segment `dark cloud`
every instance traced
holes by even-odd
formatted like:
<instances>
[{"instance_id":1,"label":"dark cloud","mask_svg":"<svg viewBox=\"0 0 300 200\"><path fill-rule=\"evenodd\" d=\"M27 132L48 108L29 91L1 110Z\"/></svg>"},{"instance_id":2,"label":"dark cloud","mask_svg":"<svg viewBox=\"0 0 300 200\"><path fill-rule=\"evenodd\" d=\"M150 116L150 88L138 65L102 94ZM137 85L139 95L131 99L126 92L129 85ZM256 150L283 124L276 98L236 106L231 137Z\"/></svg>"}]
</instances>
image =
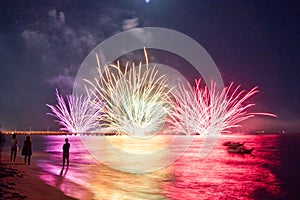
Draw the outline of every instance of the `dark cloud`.
<instances>
[{"instance_id":1,"label":"dark cloud","mask_svg":"<svg viewBox=\"0 0 300 200\"><path fill-rule=\"evenodd\" d=\"M31 126L35 129L44 129L46 126L55 127L53 120L46 116L47 109L45 103L55 104L55 88L58 88L64 95L72 92L73 84L78 68L85 57L95 46L108 37L126 29L134 28L139 25L138 19L131 10L120 8L116 8L108 6L103 6L95 13L95 9L89 13L91 18L88 22L79 20L77 14L81 12L80 7L74 8L73 12L69 12L65 7L55 3L42 5L37 4L29 6L23 5L27 3L20 3L15 7L22 9L22 13L14 12L12 5L6 2L7 9L1 14L4 21L0 21L8 28L0 30L0 55L1 67L0 72L1 76L0 81L0 120L3 127L11 129L16 126L20 129L27 129ZM9 8L13 13L8 13ZM25 117L31 113L31 117Z\"/></svg>"},{"instance_id":2,"label":"dark cloud","mask_svg":"<svg viewBox=\"0 0 300 200\"><path fill-rule=\"evenodd\" d=\"M20 34L25 43L26 47L29 51L39 52L39 54L43 63L43 67L47 72L50 67L53 72L54 76L46 78L47 82L61 88L64 91L72 89L75 76L81 61L83 61L84 56L109 35L109 36L122 31L137 27L139 24L137 17L131 18L121 18L129 11L120 9L106 8L104 13L97 17L96 24L91 26L78 25L74 26L67 22L73 19L69 17L62 11L54 9L50 9L47 14L47 17L44 23L38 23L28 24L29 29L24 29ZM110 14L114 12L114 16Z\"/></svg>"}]
</instances>

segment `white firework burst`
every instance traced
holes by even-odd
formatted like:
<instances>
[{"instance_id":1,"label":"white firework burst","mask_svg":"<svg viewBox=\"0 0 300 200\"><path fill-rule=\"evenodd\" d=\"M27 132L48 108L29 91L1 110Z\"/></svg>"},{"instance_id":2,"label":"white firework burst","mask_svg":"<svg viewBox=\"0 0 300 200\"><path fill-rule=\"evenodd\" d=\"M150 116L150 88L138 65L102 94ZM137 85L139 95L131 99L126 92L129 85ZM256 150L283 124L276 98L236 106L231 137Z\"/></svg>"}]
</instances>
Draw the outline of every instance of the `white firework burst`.
<instances>
[{"instance_id":1,"label":"white firework burst","mask_svg":"<svg viewBox=\"0 0 300 200\"><path fill-rule=\"evenodd\" d=\"M129 67L128 62L122 70L119 60L116 65L105 65L103 72L101 69L98 54L96 57L98 65L97 69L99 73L99 77L96 77L93 82L89 80L84 80L92 86L90 93L102 100L104 104L103 114L101 120L101 127L105 129L108 132L115 132L118 134L122 134L138 136L144 136L157 131L163 126L169 109L167 102L169 90L167 90L167 80L165 75L158 76L158 70L154 67L150 68L148 65L148 58L145 50L144 50L146 62L145 67L141 61L137 67L133 62Z\"/></svg>"}]
</instances>

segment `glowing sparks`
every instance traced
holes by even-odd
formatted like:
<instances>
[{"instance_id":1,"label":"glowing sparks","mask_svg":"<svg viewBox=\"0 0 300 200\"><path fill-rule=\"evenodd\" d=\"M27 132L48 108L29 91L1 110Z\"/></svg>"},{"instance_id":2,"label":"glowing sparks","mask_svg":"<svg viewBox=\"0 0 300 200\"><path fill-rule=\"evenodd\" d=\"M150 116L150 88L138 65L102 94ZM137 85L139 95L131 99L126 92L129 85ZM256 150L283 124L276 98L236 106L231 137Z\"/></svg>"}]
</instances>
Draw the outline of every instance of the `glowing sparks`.
<instances>
[{"instance_id":1,"label":"glowing sparks","mask_svg":"<svg viewBox=\"0 0 300 200\"><path fill-rule=\"evenodd\" d=\"M200 79L195 81L196 85L193 88L189 83L186 89L183 83L178 85L177 93L168 88L166 75L160 75L156 67L149 67L147 54L144 48L145 58L145 65L140 62L137 66L133 62L130 66L127 61L125 67L121 67L119 60L116 64L104 65L101 69L100 60L96 54L98 76L91 80L85 80L90 87L87 90L87 96L82 96L71 95L67 96L67 102L56 92L58 104L54 106L46 104L53 112L48 114L57 118L57 122L62 126L61 130L78 133L97 130L98 126L102 131L106 132L136 136L146 136L158 132L164 125L165 121L169 122L171 129L176 133L180 132L188 135L195 134L210 134L227 133L236 127L240 127L240 122L258 115L265 115L276 117L275 115L268 113L256 113L248 111L256 104L246 103L249 99L258 92L258 88L254 87L249 91L242 90L240 84L235 88L233 83L219 91L215 83L212 81L210 87L201 87L201 83Z\"/></svg>"},{"instance_id":2,"label":"glowing sparks","mask_svg":"<svg viewBox=\"0 0 300 200\"><path fill-rule=\"evenodd\" d=\"M80 95L66 95L67 101L65 102L64 98L60 95L56 89L57 105L52 105L46 104L51 109L52 113L46 113L57 118L56 122L58 122L61 127L60 130L69 132L74 133L83 133L89 131L93 131L99 128L99 118L101 117L102 107L102 103L98 99Z\"/></svg>"},{"instance_id":3,"label":"glowing sparks","mask_svg":"<svg viewBox=\"0 0 300 200\"><path fill-rule=\"evenodd\" d=\"M233 83L219 92L216 90L216 84L212 82L210 91L207 86L201 88L200 79L196 81L196 88L189 85L187 89L182 85L179 85L178 90L178 95L175 96L175 100L171 100L170 103L173 109L168 120L170 123L173 130L187 134L211 134L225 132L230 132L230 128L239 127L239 123L256 115L266 115L275 117L275 115L267 113L254 113L248 112L249 108L256 104L246 104L246 101L251 97L258 92L257 86L247 92L244 90L240 90L240 85L233 89Z\"/></svg>"},{"instance_id":4,"label":"glowing sparks","mask_svg":"<svg viewBox=\"0 0 300 200\"><path fill-rule=\"evenodd\" d=\"M137 136L141 136L148 135L157 131L163 126L169 109L168 103L168 91L166 91L167 86L166 82L167 80L165 76L158 76L158 71L155 67L151 68L148 65L148 59L145 49L146 66L143 66L141 62L136 67L134 63L130 66L129 66L128 62L122 70L119 62L115 65L105 65L103 73L101 70L99 59L97 55L96 55L98 66L99 77L94 79L94 83L88 80L86 80L93 88L89 91L104 102L104 110L101 120L101 127L103 127L106 132L115 132L118 134L125 134Z\"/></svg>"}]
</instances>

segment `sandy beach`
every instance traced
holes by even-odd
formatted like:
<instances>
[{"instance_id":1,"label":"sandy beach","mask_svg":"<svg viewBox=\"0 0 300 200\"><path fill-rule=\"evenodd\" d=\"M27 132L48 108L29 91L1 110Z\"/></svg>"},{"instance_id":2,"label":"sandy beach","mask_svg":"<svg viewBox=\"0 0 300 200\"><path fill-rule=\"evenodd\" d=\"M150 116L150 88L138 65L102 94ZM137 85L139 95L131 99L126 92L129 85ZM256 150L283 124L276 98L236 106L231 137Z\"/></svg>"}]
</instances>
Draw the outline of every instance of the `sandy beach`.
<instances>
[{"instance_id":1,"label":"sandy beach","mask_svg":"<svg viewBox=\"0 0 300 200\"><path fill-rule=\"evenodd\" d=\"M9 155L6 153L2 153L2 159L0 165L0 199L6 200L9 199L26 199L30 200L43 199L45 200L50 199L70 200L75 198L66 196L63 192L58 189L47 184L38 178L38 173L42 170L36 166L33 159L31 166L24 165L23 161L23 157L17 155L16 162L11 163L9 159Z\"/></svg>"},{"instance_id":2,"label":"sandy beach","mask_svg":"<svg viewBox=\"0 0 300 200\"><path fill-rule=\"evenodd\" d=\"M0 168L0 200L5 199L94 199L94 194L89 189L85 187L84 183L78 184L79 179L74 181L70 180L71 177L76 164L73 162L78 150L75 143L72 143L72 149L71 156L73 158L69 167L62 168L62 144L64 144L65 136L38 136L34 135L32 136L33 144L33 154L31 158L31 165L29 166L24 164L24 156L21 155L22 142L25 138L25 135L18 135L17 138L19 142L19 147L15 162L11 163L10 158L10 147L8 142L10 137L6 135L6 142L2 152ZM76 137L71 137L74 142L77 140L80 147L80 139ZM56 144L50 143L53 138L58 143Z\"/></svg>"}]
</instances>

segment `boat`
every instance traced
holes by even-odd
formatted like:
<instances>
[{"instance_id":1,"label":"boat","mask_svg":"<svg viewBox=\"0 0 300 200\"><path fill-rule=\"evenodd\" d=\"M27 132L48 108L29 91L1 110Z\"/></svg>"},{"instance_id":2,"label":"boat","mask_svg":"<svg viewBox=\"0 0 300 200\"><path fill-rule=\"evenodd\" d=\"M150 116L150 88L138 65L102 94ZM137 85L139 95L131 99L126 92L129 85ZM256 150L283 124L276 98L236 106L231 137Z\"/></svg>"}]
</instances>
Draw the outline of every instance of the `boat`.
<instances>
[{"instance_id":1,"label":"boat","mask_svg":"<svg viewBox=\"0 0 300 200\"><path fill-rule=\"evenodd\" d=\"M226 150L230 153L245 154L251 154L254 149L254 147L250 149L246 149L245 147L232 148L230 147Z\"/></svg>"},{"instance_id":2,"label":"boat","mask_svg":"<svg viewBox=\"0 0 300 200\"><path fill-rule=\"evenodd\" d=\"M244 143L234 142L229 142L231 141L223 143L224 146L228 146L230 148L236 148L240 147L244 145Z\"/></svg>"}]
</instances>

